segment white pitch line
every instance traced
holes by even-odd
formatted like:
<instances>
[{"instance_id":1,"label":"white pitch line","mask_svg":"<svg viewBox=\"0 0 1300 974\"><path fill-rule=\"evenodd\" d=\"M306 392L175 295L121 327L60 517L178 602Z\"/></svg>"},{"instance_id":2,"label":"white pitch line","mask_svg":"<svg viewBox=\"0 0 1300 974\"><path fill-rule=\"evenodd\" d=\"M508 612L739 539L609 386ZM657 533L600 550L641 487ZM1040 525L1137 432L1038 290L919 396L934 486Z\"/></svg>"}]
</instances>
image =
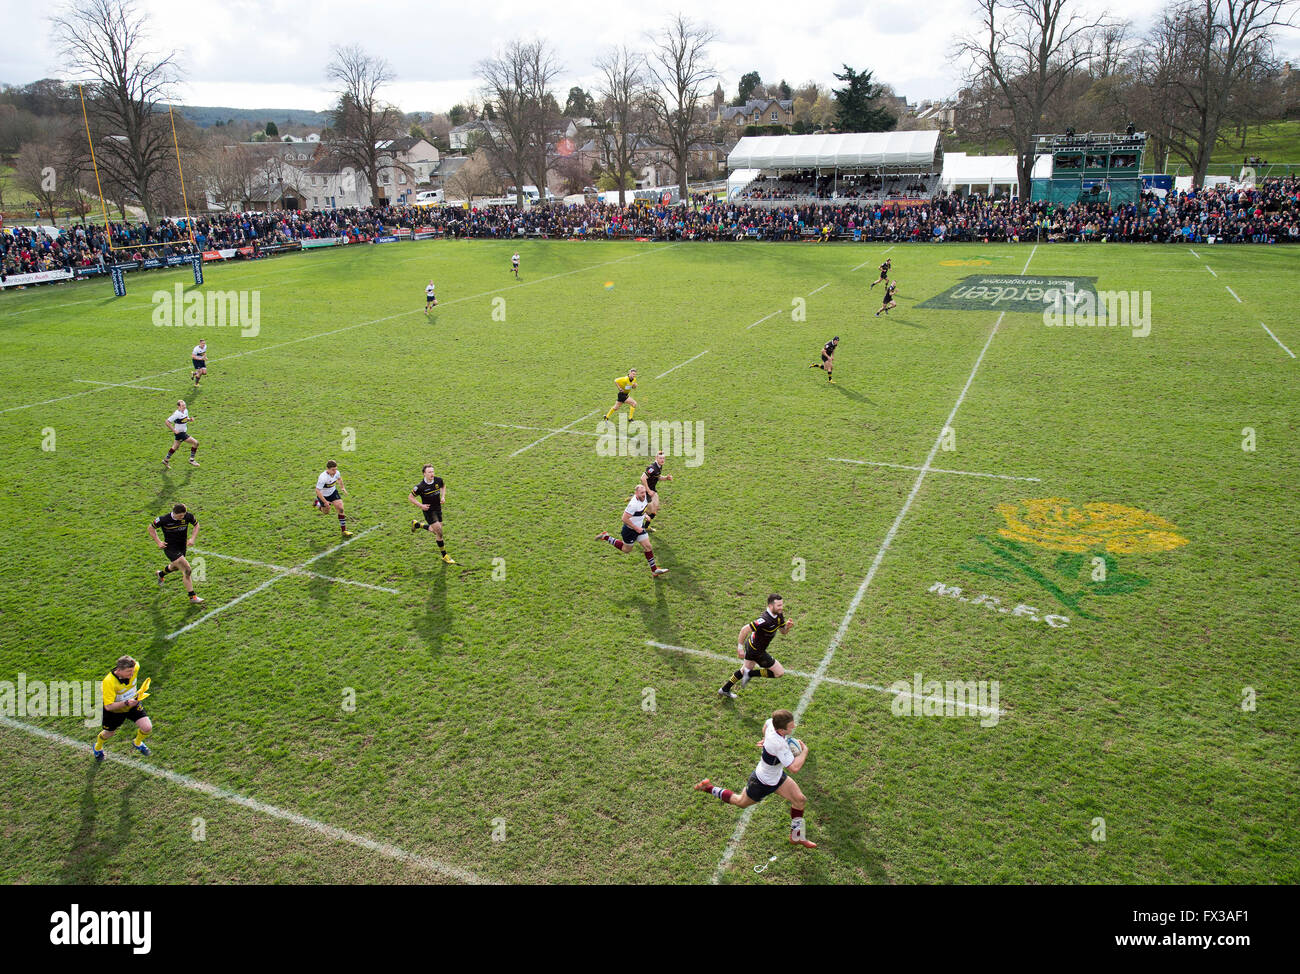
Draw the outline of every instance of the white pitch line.
<instances>
[{"instance_id":1,"label":"white pitch line","mask_svg":"<svg viewBox=\"0 0 1300 974\"><path fill-rule=\"evenodd\" d=\"M1228 286L1225 285L1225 289L1236 299L1238 303L1243 303L1241 298Z\"/></svg>"},{"instance_id":2,"label":"white pitch line","mask_svg":"<svg viewBox=\"0 0 1300 974\"><path fill-rule=\"evenodd\" d=\"M661 379L677 369L689 364L704 355L709 353L709 350L706 350L675 366L655 377L655 380Z\"/></svg>"},{"instance_id":3,"label":"white pitch line","mask_svg":"<svg viewBox=\"0 0 1300 974\"><path fill-rule=\"evenodd\" d=\"M895 697L903 696L922 701L929 701L989 715L1006 716L1007 712L1000 709L942 697L918 695L910 691L902 691L878 685L823 676L820 682L876 692ZM648 639L646 645L672 651L735 664L736 659L725 654L666 644ZM785 675L806 679L815 678L813 673L785 668Z\"/></svg>"},{"instance_id":4,"label":"white pitch line","mask_svg":"<svg viewBox=\"0 0 1300 974\"><path fill-rule=\"evenodd\" d=\"M485 422L484 425L495 427L524 430L533 431L538 431L592 437L599 437L603 435L602 433L558 428L540 427L524 425Z\"/></svg>"},{"instance_id":5,"label":"white pitch line","mask_svg":"<svg viewBox=\"0 0 1300 974\"><path fill-rule=\"evenodd\" d=\"M1200 260L1199 255L1196 251L1192 250L1189 247L1189 252L1195 257Z\"/></svg>"},{"instance_id":6,"label":"white pitch line","mask_svg":"<svg viewBox=\"0 0 1300 974\"><path fill-rule=\"evenodd\" d=\"M47 306L41 306L10 312L0 315L0 319L12 317L39 311L45 311L54 310L89 303L105 302L106 298L101 296L97 298L71 302L57 305Z\"/></svg>"},{"instance_id":7,"label":"white pitch line","mask_svg":"<svg viewBox=\"0 0 1300 974\"><path fill-rule=\"evenodd\" d=\"M130 383L111 383L92 380L77 379L76 382L105 386L132 388L150 391L169 391L161 388L135 385Z\"/></svg>"},{"instance_id":8,"label":"white pitch line","mask_svg":"<svg viewBox=\"0 0 1300 974\"><path fill-rule=\"evenodd\" d=\"M873 257L852 268L849 273L852 273L866 266L874 261L874 257ZM887 254L896 247L892 245L880 254L882 256Z\"/></svg>"},{"instance_id":9,"label":"white pitch line","mask_svg":"<svg viewBox=\"0 0 1300 974\"><path fill-rule=\"evenodd\" d=\"M276 582L335 552L381 527L380 523L317 555L300 565L277 574L253 589L239 596L227 603L206 613L198 619L164 637L169 641L194 628L203 622L267 588Z\"/></svg>"},{"instance_id":10,"label":"white pitch line","mask_svg":"<svg viewBox=\"0 0 1300 974\"><path fill-rule=\"evenodd\" d=\"M414 308L409 310L284 342L274 344L231 355L209 359L210 363L221 362L251 354L255 354L333 335L374 324L381 323L412 314L421 313L423 309ZM680 242L656 247L639 253L529 281L443 302L441 307L473 300L501 292L547 281L647 255L680 246ZM103 387L69 395L32 403L0 409L0 414L41 406L104 391ZM180 372L188 371L190 367L182 367L131 379L128 383L138 382Z\"/></svg>"},{"instance_id":11,"label":"white pitch line","mask_svg":"<svg viewBox=\"0 0 1300 974\"><path fill-rule=\"evenodd\" d=\"M828 281L822 285L813 290L809 292L809 296L813 295L819 292L829 285L831 282Z\"/></svg>"},{"instance_id":12,"label":"white pitch line","mask_svg":"<svg viewBox=\"0 0 1300 974\"><path fill-rule=\"evenodd\" d=\"M930 467L928 472L1001 479L1016 481L1042 482L1040 478L1023 476L1004 475L991 473L964 471ZM919 466L857 460L845 458L826 458L829 460L854 464L876 466L917 471L925 469Z\"/></svg>"},{"instance_id":13,"label":"white pitch line","mask_svg":"<svg viewBox=\"0 0 1300 974\"><path fill-rule=\"evenodd\" d=\"M1212 269L1209 265L1204 265L1206 270L1212 274L1217 279L1217 275Z\"/></svg>"},{"instance_id":14,"label":"white pitch line","mask_svg":"<svg viewBox=\"0 0 1300 974\"><path fill-rule=\"evenodd\" d=\"M468 870L413 853L391 844L381 842L188 776L177 773L140 759L106 751L106 761L127 767L217 800L231 803L265 816L287 822L334 840L376 853L386 858L406 863L422 871L443 876L468 884L482 884L487 882ZM86 743L0 714L0 724L23 733L84 752L87 748Z\"/></svg>"},{"instance_id":15,"label":"white pitch line","mask_svg":"<svg viewBox=\"0 0 1300 974\"><path fill-rule=\"evenodd\" d=\"M294 575L305 576L392 594L401 594L399 590L391 588L336 577L255 560L226 555L203 549L193 548L196 554L223 559L235 562L268 568Z\"/></svg>"},{"instance_id":16,"label":"white pitch line","mask_svg":"<svg viewBox=\"0 0 1300 974\"><path fill-rule=\"evenodd\" d=\"M1035 254L1039 244L1035 244L1032 249L1030 254L1021 272L1020 276L1023 276L1026 272L1030 262ZM1001 318L999 320L1000 323ZM996 332L996 325L995 330Z\"/></svg>"},{"instance_id":17,"label":"white pitch line","mask_svg":"<svg viewBox=\"0 0 1300 974\"><path fill-rule=\"evenodd\" d=\"M510 459L536 446L560 432L568 432L569 428L601 411L597 408L587 414L559 429L551 432L525 447L510 454Z\"/></svg>"},{"instance_id":18,"label":"white pitch line","mask_svg":"<svg viewBox=\"0 0 1300 974\"><path fill-rule=\"evenodd\" d=\"M865 576L854 596L827 650L799 700L794 715L797 724L810 704L818 686L824 679L838 647L842 641L857 610L890 547L901 524L916 497L934 458L942 445L945 431L949 429L1000 326L1006 312L1002 312L990 333L947 420L943 425L900 511L892 523ZM730 863L743 838L754 809L759 806L755 805L744 809L711 879L712 884L717 884ZM1031 260L1037 248L1029 254ZM1027 259L1025 269L1030 265Z\"/></svg>"},{"instance_id":19,"label":"white pitch line","mask_svg":"<svg viewBox=\"0 0 1300 974\"><path fill-rule=\"evenodd\" d=\"M1260 322L1261 326L1288 355L1294 359L1296 356L1286 345L1282 343L1266 324Z\"/></svg>"},{"instance_id":20,"label":"white pitch line","mask_svg":"<svg viewBox=\"0 0 1300 974\"><path fill-rule=\"evenodd\" d=\"M774 311L749 325L746 330L752 329L752 328L781 313L786 309L782 308Z\"/></svg>"}]
</instances>

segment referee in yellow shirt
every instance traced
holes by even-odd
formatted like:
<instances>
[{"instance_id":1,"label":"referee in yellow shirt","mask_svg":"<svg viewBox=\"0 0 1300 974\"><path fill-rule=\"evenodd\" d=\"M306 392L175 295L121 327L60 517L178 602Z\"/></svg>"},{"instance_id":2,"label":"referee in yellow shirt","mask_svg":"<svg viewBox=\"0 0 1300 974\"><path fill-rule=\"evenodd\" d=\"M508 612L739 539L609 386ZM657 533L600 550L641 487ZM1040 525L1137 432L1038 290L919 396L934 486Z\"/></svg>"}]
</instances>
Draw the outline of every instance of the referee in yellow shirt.
<instances>
[{"instance_id":1,"label":"referee in yellow shirt","mask_svg":"<svg viewBox=\"0 0 1300 974\"><path fill-rule=\"evenodd\" d=\"M625 401L629 406L629 421L633 418L637 404L635 400L629 398L629 392L637 386L636 378L637 374L637 369L629 369L626 375L615 380L617 392L617 400L615 404L605 415L605 420L609 420Z\"/></svg>"},{"instance_id":2,"label":"referee in yellow shirt","mask_svg":"<svg viewBox=\"0 0 1300 974\"><path fill-rule=\"evenodd\" d=\"M143 705L143 700L147 692L142 693L136 685L139 663L129 655L123 655L102 681L103 706L101 731L92 747L95 761L101 762L105 759L104 744L127 719L135 722L136 730L133 747L143 755L150 755L150 750L143 740L152 733L152 725Z\"/></svg>"}]
</instances>

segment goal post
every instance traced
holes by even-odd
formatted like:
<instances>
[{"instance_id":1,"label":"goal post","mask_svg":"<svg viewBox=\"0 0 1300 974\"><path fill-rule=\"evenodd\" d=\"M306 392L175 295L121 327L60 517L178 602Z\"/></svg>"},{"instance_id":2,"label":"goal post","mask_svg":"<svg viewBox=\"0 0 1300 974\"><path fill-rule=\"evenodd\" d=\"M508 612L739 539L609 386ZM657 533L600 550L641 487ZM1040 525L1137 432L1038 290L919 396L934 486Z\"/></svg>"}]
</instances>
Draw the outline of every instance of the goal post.
<instances>
[{"instance_id":1,"label":"goal post","mask_svg":"<svg viewBox=\"0 0 1300 974\"><path fill-rule=\"evenodd\" d=\"M111 231L94 142L89 125L83 85L79 84L78 88L89 152L100 204L107 249L100 254L106 257L115 297L123 297L126 293L124 269L115 258L119 252L142 252L168 247L187 240L193 252L189 257L192 267L195 285L203 285L204 279L201 253L195 237L193 219L190 213L176 128L173 106L167 105L181 197L185 214L184 226L186 237L180 240L147 242L131 241L118 246ZM186 261L178 261L176 266L182 266Z\"/></svg>"}]
</instances>

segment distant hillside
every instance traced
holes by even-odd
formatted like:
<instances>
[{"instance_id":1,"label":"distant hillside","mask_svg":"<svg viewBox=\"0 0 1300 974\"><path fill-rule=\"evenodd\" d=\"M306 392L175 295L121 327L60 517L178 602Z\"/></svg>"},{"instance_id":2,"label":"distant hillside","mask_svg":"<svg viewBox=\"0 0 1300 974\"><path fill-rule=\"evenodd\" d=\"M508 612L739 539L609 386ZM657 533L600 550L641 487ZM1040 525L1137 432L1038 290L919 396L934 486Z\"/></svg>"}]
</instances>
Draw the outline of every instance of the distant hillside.
<instances>
[{"instance_id":1,"label":"distant hillside","mask_svg":"<svg viewBox=\"0 0 1300 974\"><path fill-rule=\"evenodd\" d=\"M176 106L176 111L202 128L207 128L219 122L249 123L261 126L270 120L280 127L286 124L303 125L318 129L328 125L328 115L324 112L316 112L298 109L286 109L268 108L250 109L223 107L187 106Z\"/></svg>"}]
</instances>

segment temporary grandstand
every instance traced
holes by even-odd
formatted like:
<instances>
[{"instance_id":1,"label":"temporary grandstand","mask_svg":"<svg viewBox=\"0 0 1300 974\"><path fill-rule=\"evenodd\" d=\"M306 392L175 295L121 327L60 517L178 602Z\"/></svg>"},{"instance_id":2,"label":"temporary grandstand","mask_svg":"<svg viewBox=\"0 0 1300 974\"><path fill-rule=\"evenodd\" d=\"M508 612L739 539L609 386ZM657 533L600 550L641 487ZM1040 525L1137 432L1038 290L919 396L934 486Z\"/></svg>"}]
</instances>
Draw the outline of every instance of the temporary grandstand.
<instances>
[{"instance_id":1,"label":"temporary grandstand","mask_svg":"<svg viewBox=\"0 0 1300 974\"><path fill-rule=\"evenodd\" d=\"M757 207L844 200L905 202L929 200L938 187L943 164L943 153L937 131L898 132L787 136L742 137L728 156L728 169L735 175L748 169L755 175L749 180L729 179L728 197Z\"/></svg>"}]
</instances>

